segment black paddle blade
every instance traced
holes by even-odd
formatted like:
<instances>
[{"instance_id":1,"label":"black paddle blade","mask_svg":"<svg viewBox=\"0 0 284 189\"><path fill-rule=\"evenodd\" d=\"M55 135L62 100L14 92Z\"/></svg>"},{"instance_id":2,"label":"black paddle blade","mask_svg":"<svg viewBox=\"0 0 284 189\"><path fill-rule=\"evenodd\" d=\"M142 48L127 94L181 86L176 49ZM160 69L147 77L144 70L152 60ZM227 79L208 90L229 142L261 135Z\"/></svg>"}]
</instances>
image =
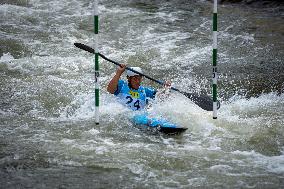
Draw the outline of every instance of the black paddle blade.
<instances>
[{"instance_id":1,"label":"black paddle blade","mask_svg":"<svg viewBox=\"0 0 284 189\"><path fill-rule=\"evenodd\" d=\"M200 107L205 110L209 111L213 111L213 102L212 98L209 97L209 96L202 94L192 93L180 92L187 97ZM217 105L217 109L221 108L220 107L220 103L218 100Z\"/></svg>"},{"instance_id":2,"label":"black paddle blade","mask_svg":"<svg viewBox=\"0 0 284 189\"><path fill-rule=\"evenodd\" d=\"M95 53L93 48L90 47L84 44L80 43L74 43L75 46L81 49L94 54Z\"/></svg>"}]
</instances>

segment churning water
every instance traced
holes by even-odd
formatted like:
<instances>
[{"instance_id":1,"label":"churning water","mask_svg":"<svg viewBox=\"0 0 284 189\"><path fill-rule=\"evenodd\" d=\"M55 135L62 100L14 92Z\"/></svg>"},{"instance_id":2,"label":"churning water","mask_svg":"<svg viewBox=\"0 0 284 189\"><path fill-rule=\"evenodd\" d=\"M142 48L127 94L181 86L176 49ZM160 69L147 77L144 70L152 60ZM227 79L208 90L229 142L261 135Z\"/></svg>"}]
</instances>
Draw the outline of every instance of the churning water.
<instances>
[{"instance_id":1,"label":"churning water","mask_svg":"<svg viewBox=\"0 0 284 189\"><path fill-rule=\"evenodd\" d=\"M219 38L218 45L219 98L221 102L217 120L212 120L212 113L202 110L184 96L173 92L165 101L157 101L150 109L151 113L163 116L178 124L189 128L183 135L170 136L142 131L135 127L129 120L132 113L116 102L115 98L106 92L106 86L116 70L115 66L103 60L100 61L101 89L100 108L101 114L100 125L94 125L94 69L93 56L73 46L73 42L81 42L93 47L94 42L93 25L93 2L89 0L11 0L0 3L0 83L1 87L0 112L0 188L251 188L284 188L284 119L283 30L283 7L266 8L255 8L236 5L219 5ZM212 4L208 1L145 1L99 0L100 22L100 52L113 60L132 66L141 66L146 74L160 80L171 80L175 87L185 91L211 92ZM144 84L159 87L154 83L144 80Z\"/></svg>"}]
</instances>

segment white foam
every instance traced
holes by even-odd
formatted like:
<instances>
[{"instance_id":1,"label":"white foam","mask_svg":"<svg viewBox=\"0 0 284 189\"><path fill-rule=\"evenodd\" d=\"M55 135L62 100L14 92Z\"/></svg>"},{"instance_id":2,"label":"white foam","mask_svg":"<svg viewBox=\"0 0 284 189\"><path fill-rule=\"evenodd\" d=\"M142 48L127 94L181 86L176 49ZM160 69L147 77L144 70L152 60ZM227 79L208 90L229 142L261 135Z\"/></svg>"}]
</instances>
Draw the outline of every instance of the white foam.
<instances>
[{"instance_id":1,"label":"white foam","mask_svg":"<svg viewBox=\"0 0 284 189\"><path fill-rule=\"evenodd\" d=\"M10 116L17 116L20 115L14 112L10 109L9 110L5 110L5 111L0 109L0 115L2 115L6 117L7 115L7 117Z\"/></svg>"},{"instance_id":2,"label":"white foam","mask_svg":"<svg viewBox=\"0 0 284 189\"><path fill-rule=\"evenodd\" d=\"M99 134L101 132L98 130L93 128L88 131L86 131L88 134L95 135Z\"/></svg>"},{"instance_id":3,"label":"white foam","mask_svg":"<svg viewBox=\"0 0 284 189\"><path fill-rule=\"evenodd\" d=\"M249 161L250 165L253 165L257 167L261 167L267 170L267 171L279 174L284 174L284 150L283 150L281 155L277 156L266 156L261 154L254 151L240 151L238 150L231 153L234 155L240 156L237 158L243 158L247 160L245 161Z\"/></svg>"},{"instance_id":4,"label":"white foam","mask_svg":"<svg viewBox=\"0 0 284 189\"><path fill-rule=\"evenodd\" d=\"M283 122L284 118L283 111L284 113L284 94L278 95L275 93L271 93L267 94L263 94L257 98L253 97L249 99L246 99L240 96L236 96L230 99L227 103L222 105L218 116L231 122L241 122L247 125L247 124L252 125L256 125L256 123L261 124L265 124L265 122L273 117L273 119L279 122ZM273 115L272 117L269 115Z\"/></svg>"},{"instance_id":5,"label":"white foam","mask_svg":"<svg viewBox=\"0 0 284 189\"><path fill-rule=\"evenodd\" d=\"M220 39L230 41L235 41L239 40L243 43L238 44L241 46L244 45L250 45L254 44L255 41L254 34L250 34L245 32L241 32L243 33L240 35L231 34L231 33L227 31L231 28L229 27L224 31L219 31L218 34L218 38L222 38Z\"/></svg>"},{"instance_id":6,"label":"white foam","mask_svg":"<svg viewBox=\"0 0 284 189\"><path fill-rule=\"evenodd\" d=\"M150 31L156 29L151 27L149 29L148 27L140 38L139 36L137 40L139 40L143 42L141 44L147 48L151 43L151 47L156 49L159 50L160 53L164 60L165 59L169 58L169 56L172 57L171 51L179 47L175 44L179 41L182 41L187 38L189 38L190 34L186 33L179 32L179 31L163 33L159 33L159 34L152 31ZM159 65L159 66L163 67L166 62L161 61ZM143 40L142 40L142 36L143 36Z\"/></svg>"},{"instance_id":7,"label":"white foam","mask_svg":"<svg viewBox=\"0 0 284 189\"><path fill-rule=\"evenodd\" d=\"M194 178L188 179L188 182L191 187L200 187L204 186L207 180L207 178L203 177L196 177L198 178Z\"/></svg>"},{"instance_id":8,"label":"white foam","mask_svg":"<svg viewBox=\"0 0 284 189\"><path fill-rule=\"evenodd\" d=\"M159 101L157 98L157 102L153 104L153 106L149 111L151 115L156 116L161 116L174 123L175 123L180 126L189 128L192 132L196 131L197 132L203 132L203 134L206 129L208 132L212 132L208 130L212 130L216 127L207 121L212 119L209 112L203 110L187 98L182 95L180 95L176 93L171 93L170 97L163 101L163 100Z\"/></svg>"},{"instance_id":9,"label":"white foam","mask_svg":"<svg viewBox=\"0 0 284 189\"><path fill-rule=\"evenodd\" d=\"M14 58L9 52L7 53L3 53L3 54L0 58L0 63L8 62L15 59Z\"/></svg>"},{"instance_id":10,"label":"white foam","mask_svg":"<svg viewBox=\"0 0 284 189\"><path fill-rule=\"evenodd\" d=\"M219 174L225 174L234 169L230 166L228 165L215 165L213 166L212 166L209 168L210 170Z\"/></svg>"},{"instance_id":11,"label":"white foam","mask_svg":"<svg viewBox=\"0 0 284 189\"><path fill-rule=\"evenodd\" d=\"M144 173L144 169L145 169L143 164L139 164L133 163L131 164L127 164L127 166L130 170L132 173L140 175Z\"/></svg>"},{"instance_id":12,"label":"white foam","mask_svg":"<svg viewBox=\"0 0 284 189\"><path fill-rule=\"evenodd\" d=\"M85 94L77 95L75 99L71 102L71 104L65 107L61 112L60 120L72 119L75 120L81 120L93 118L95 115L95 98L93 93L89 93L91 94ZM100 101L99 112L100 116L104 116L107 115L109 121L113 121L117 119L116 117L120 115L128 115L132 113L133 112L118 102L116 98L109 94L104 94L104 93L99 97L101 97Z\"/></svg>"},{"instance_id":13,"label":"white foam","mask_svg":"<svg viewBox=\"0 0 284 189\"><path fill-rule=\"evenodd\" d=\"M101 155L106 153L110 151L109 150L107 147L104 146L100 146L95 148L96 154L97 154Z\"/></svg>"}]
</instances>

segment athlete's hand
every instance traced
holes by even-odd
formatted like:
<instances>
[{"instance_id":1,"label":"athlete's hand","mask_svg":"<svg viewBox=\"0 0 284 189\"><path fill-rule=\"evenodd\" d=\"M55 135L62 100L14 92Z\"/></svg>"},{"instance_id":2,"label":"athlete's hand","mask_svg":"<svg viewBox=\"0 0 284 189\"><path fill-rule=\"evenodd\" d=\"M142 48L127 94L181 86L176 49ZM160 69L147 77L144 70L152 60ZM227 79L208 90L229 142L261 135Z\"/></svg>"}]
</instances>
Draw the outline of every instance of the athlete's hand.
<instances>
[{"instance_id":1,"label":"athlete's hand","mask_svg":"<svg viewBox=\"0 0 284 189\"><path fill-rule=\"evenodd\" d=\"M165 89L166 88L170 88L171 86L171 81L165 81L164 84Z\"/></svg>"},{"instance_id":2,"label":"athlete's hand","mask_svg":"<svg viewBox=\"0 0 284 189\"><path fill-rule=\"evenodd\" d=\"M126 65L124 64L120 64L120 65L117 70L117 74L121 74L120 75L125 71L126 67Z\"/></svg>"}]
</instances>

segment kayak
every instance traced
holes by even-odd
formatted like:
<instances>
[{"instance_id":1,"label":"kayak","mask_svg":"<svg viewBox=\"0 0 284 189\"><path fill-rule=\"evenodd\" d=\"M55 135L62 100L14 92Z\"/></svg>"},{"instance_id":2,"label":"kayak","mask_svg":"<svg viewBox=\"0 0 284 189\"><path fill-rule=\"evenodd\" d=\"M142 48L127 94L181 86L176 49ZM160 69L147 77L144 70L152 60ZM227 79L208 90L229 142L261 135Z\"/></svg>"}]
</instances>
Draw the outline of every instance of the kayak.
<instances>
[{"instance_id":1,"label":"kayak","mask_svg":"<svg viewBox=\"0 0 284 189\"><path fill-rule=\"evenodd\" d=\"M141 126L147 129L148 130L158 131L167 134L179 134L187 130L189 128L183 127L179 127L179 126L164 119L160 118L153 118L149 116L146 114L140 114L133 116L132 120L135 125Z\"/></svg>"}]
</instances>

